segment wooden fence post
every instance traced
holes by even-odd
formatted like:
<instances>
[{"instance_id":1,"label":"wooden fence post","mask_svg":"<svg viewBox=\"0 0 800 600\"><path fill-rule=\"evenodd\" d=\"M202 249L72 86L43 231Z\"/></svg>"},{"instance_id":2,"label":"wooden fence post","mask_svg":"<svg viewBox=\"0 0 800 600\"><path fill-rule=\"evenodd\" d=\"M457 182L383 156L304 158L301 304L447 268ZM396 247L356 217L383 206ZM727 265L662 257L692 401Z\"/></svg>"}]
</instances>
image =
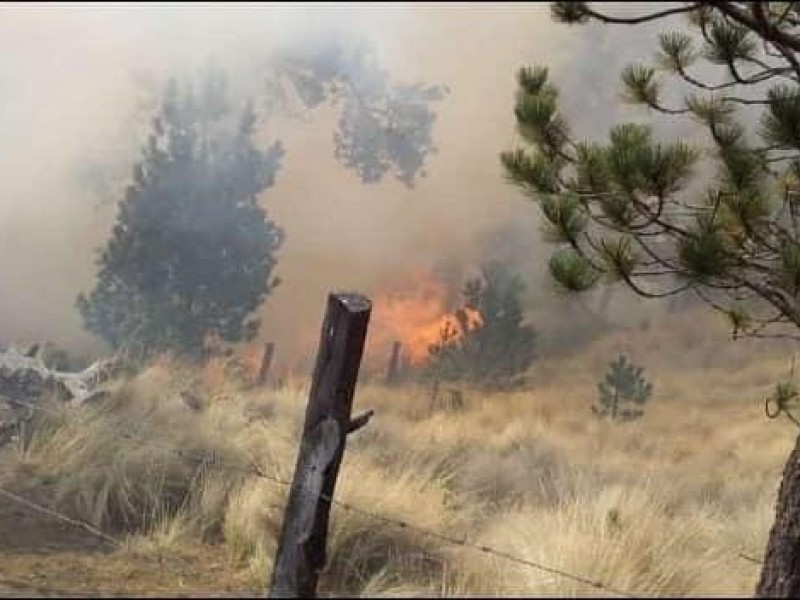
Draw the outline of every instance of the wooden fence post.
<instances>
[{"instance_id":1,"label":"wooden fence post","mask_svg":"<svg viewBox=\"0 0 800 600\"><path fill-rule=\"evenodd\" d=\"M396 383L399 377L400 365L401 342L395 341L392 346L392 350L386 376L386 384L389 385Z\"/></svg>"},{"instance_id":2,"label":"wooden fence post","mask_svg":"<svg viewBox=\"0 0 800 600\"><path fill-rule=\"evenodd\" d=\"M430 399L429 406L429 413L433 413L436 408L440 385L438 374L435 374L432 382L432 386Z\"/></svg>"},{"instance_id":3,"label":"wooden fence post","mask_svg":"<svg viewBox=\"0 0 800 600\"><path fill-rule=\"evenodd\" d=\"M261 386L265 385L272 361L273 360L275 344L272 342L265 343L257 379L257 384Z\"/></svg>"},{"instance_id":4,"label":"wooden fence post","mask_svg":"<svg viewBox=\"0 0 800 600\"><path fill-rule=\"evenodd\" d=\"M329 294L297 460L272 573L269 597L315 598L319 574L326 561L326 546L330 505L348 434L364 426L372 415L372 410L351 421L352 402L363 350L371 308L370 300L360 294Z\"/></svg>"}]
</instances>

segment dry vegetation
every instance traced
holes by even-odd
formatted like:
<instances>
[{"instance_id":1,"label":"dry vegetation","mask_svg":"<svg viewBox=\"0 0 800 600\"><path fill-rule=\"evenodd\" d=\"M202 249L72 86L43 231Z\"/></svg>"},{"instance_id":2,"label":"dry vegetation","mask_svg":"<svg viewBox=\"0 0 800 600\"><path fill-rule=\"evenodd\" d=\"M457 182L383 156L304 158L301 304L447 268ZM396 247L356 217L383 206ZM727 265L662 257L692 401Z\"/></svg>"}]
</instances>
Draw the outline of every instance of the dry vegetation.
<instances>
[{"instance_id":1,"label":"dry vegetation","mask_svg":"<svg viewBox=\"0 0 800 600\"><path fill-rule=\"evenodd\" d=\"M428 415L426 390L360 386L355 409L376 408L376 418L349 441L337 492L338 499L385 516L493 547L635 593L676 596L751 595L760 569L738 553L759 557L765 545L781 468L797 433L793 424L765 419L762 400L772 383L787 373L788 351L773 344L729 341L721 328L701 323L705 317L684 314L643 329L607 336L576 356L547 359L535 367L530 391L482 397L468 393L465 411ZM0 499L0 592L33 586L65 592L148 593L261 592L269 572L287 489L248 473L252 456L264 471L289 480L306 397L302 383L276 390L248 390L228 381L207 396L204 411L186 410L173 392L197 377L192 371L163 363L122 384L108 405L69 413L48 403L28 441L0 454L0 486L99 526L123 542L117 549L105 549L89 533L51 524L50 520ZM320 585L325 595L597 595L596 589L372 520L363 515L334 507L327 570ZM652 403L641 421L617 425L597 421L590 413L596 382L616 351L628 351L644 366L656 389ZM200 464L189 456L213 453L214 459Z\"/></svg>"}]
</instances>

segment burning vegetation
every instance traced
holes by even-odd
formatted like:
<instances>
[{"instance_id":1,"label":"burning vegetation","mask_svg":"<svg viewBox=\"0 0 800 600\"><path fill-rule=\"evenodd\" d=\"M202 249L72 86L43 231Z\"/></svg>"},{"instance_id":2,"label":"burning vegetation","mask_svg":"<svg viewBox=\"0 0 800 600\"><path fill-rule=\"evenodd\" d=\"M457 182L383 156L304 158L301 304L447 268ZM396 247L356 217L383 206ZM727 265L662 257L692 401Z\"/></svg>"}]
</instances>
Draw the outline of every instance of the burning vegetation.
<instances>
[{"instance_id":1,"label":"burning vegetation","mask_svg":"<svg viewBox=\"0 0 800 600\"><path fill-rule=\"evenodd\" d=\"M437 103L449 93L446 86L399 82L380 64L377 48L349 34L313 34L229 69L210 64L194 76L184 71L147 101L153 111L128 140L141 145L138 160L106 159L81 166L80 186L102 188L116 214L94 266L76 278L59 269L58 253L37 249L66 285L86 287L75 303L86 332L103 341L111 357L84 368L76 356L41 347L0 349L0 547L0 594L15 592L14 571L28 579L48 578L64 592L93 569L108 587L152 594L155 552L170 593L185 580L161 555L170 554L201 573L183 573L200 587L236 587L243 571L260 591L275 551L290 461L310 449L312 427L300 426L301 405L308 397L307 424L318 415L314 402L347 400L347 415L336 413L337 455L309 452L311 480L323 473L323 486L291 488L338 506L325 537L310 536L323 549L320 595L467 595L529 592L576 595L588 581L595 589L686 595L746 590L754 578L737 561L766 549L760 595L800 596L799 545L785 533L800 520L800 444L792 453L776 503L777 462L797 436L754 421L747 399L781 374L788 345L770 355L730 349L693 315L614 333L608 294L579 318L569 310L586 299L553 305L556 343L543 342L523 307L524 281L510 266L537 254L500 228L497 242L478 239L489 228L456 211L466 202L498 196L476 186L481 177L470 154L452 151L453 168L422 190L442 220L419 226L432 214L383 203L374 215L347 196L346 181L375 185L395 177L400 201L429 168ZM617 279L647 298L692 292L731 318L735 336L767 337L766 328L800 325L800 259L794 205L800 166L782 151L799 148L800 94L786 87L764 88L762 148L746 146L740 133L750 126L724 105L700 96L668 114L703 113L718 149L720 173L708 190L715 209L686 200L700 155L681 140L669 144L640 122L615 125L607 143L571 143L560 102L586 94L558 94L545 66L520 69L514 114L522 146L501 154L504 175L540 204L548 241L559 244L548 270L565 291L586 292ZM758 27L731 25L720 3L699 3L666 13L693 12L709 47L696 56L683 33L662 36L659 64L678 74L701 54L754 61L748 48L754 34L781 49L764 60L795 54L760 29L786 33L800 21L796 5L775 22L768 3L751 3ZM492 139L476 126L497 130L487 89L509 96L495 78L501 63L475 38L471 59L445 52L458 67L435 73L480 72L480 60L493 81L480 83L476 114L448 113L450 151L464 144L483 163ZM373 312L361 307L357 345L336 334L336 319L308 320L310 289L342 285L369 293ZM398 249L414 248L407 264L421 265L441 251L486 260L468 276L423 268L389 273ZM66 529L36 524L12 502L70 522L102 538L124 540L113 554L97 553ZM651 68L633 65L623 76L631 99L659 110ZM45 152L48 164L12 161L21 174L8 199L51 177L58 160ZM27 82L7 125L51 124ZM28 314L55 304L44 277L19 277L3 278L43 298L12 310ZM795 385L781 382L766 408L794 422ZM584 2L554 4L553 16L573 24L599 17ZM30 148L103 147L49 126L71 144L43 144L20 134ZM528 240L537 220L508 219L499 204L486 211L493 225L515 220ZM335 481L347 436L364 426L373 412L379 417L353 443L339 483ZM316 117L331 147L293 137ZM51 559L50 537L84 565ZM419 417L432 411L439 404L461 414L443 419ZM772 67L755 84L785 78L785 65ZM322 156L343 169L342 179L327 179ZM650 403L654 391L640 359L669 401ZM318 342L321 357L309 390L307 378ZM72 94L56 89L58 108L68 109ZM89 106L79 101L81 113L57 121L84 122ZM273 292L284 278L293 287L276 302ZM633 251L649 239L660 242L643 257ZM89 102L101 90L83 85L79 97ZM606 130L597 110L581 115ZM370 410L349 419L352 401ZM6 306L5 337L16 319ZM9 224L2 235L28 236ZM769 205L779 183L784 201ZM295 182L275 192L287 172ZM12 236L13 258L25 256ZM364 367L358 368L369 323ZM541 312L544 293L529 302ZM39 320L59 321L43 309Z\"/></svg>"},{"instance_id":2,"label":"burning vegetation","mask_svg":"<svg viewBox=\"0 0 800 600\"><path fill-rule=\"evenodd\" d=\"M389 284L381 287L372 294L373 308L362 373L365 378L427 382L438 380L484 386L499 389L515 385L514 378L529 367L535 356L536 333L524 320L521 297L524 287L521 278L499 262L488 262L475 277L460 280L432 269L419 269L393 277ZM216 385L231 376L247 385L266 379L274 384L291 379L292 375L307 372L319 331L309 328L298 332L303 350L288 353L279 345L263 340L233 345L214 338L207 338L203 374L208 384Z\"/></svg>"},{"instance_id":3,"label":"burning vegetation","mask_svg":"<svg viewBox=\"0 0 800 600\"><path fill-rule=\"evenodd\" d=\"M522 376L535 358L536 333L532 326L525 324L521 301L524 285L520 277L498 262L489 262L482 267L479 275L466 281L460 289L449 285L441 278L429 273L417 272L404 281L399 281L384 293L376 295L371 344L374 352L380 347L388 357L393 342L400 344L403 359L409 375L424 380L459 382L495 389L513 387L522 382Z\"/></svg>"},{"instance_id":4,"label":"burning vegetation","mask_svg":"<svg viewBox=\"0 0 800 600\"><path fill-rule=\"evenodd\" d=\"M374 350L389 348L394 341L400 342L404 361L407 365L418 367L424 364L430 357L429 348L439 340L442 329L454 320L458 299L458 290L451 287L444 281L431 272L419 270L397 279L386 289L375 294L373 298L373 313L370 337L370 344Z\"/></svg>"}]
</instances>

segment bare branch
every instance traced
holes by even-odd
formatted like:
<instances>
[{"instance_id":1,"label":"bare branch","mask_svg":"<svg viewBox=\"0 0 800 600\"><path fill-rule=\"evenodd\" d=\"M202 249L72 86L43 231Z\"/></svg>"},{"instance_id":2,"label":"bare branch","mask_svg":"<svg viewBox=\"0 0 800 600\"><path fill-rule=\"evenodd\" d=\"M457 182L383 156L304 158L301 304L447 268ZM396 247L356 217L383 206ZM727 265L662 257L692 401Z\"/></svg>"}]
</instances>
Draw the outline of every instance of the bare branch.
<instances>
[{"instance_id":1,"label":"bare branch","mask_svg":"<svg viewBox=\"0 0 800 600\"><path fill-rule=\"evenodd\" d=\"M587 7L585 13L587 16L607 24L619 24L634 25L656 20L679 14L684 14L696 11L700 8L701 3L697 2L683 7L678 7L632 18L616 17L609 15L599 13Z\"/></svg>"},{"instance_id":2,"label":"bare branch","mask_svg":"<svg viewBox=\"0 0 800 600\"><path fill-rule=\"evenodd\" d=\"M680 294L692 288L694 284L690 282L684 285L665 292L648 292L644 290L635 283L631 277L623 273L621 275L626 284L638 295L646 298L655 299L662 299Z\"/></svg>"},{"instance_id":3,"label":"bare branch","mask_svg":"<svg viewBox=\"0 0 800 600\"><path fill-rule=\"evenodd\" d=\"M684 81L694 86L707 91L719 91L743 85L756 85L765 82L775 77L784 76L792 69L777 67L770 67L765 65L762 71L746 78L741 78L725 82L721 84L711 85L699 80L691 75L681 66L676 66L676 71ZM737 100L731 98L732 102Z\"/></svg>"},{"instance_id":4,"label":"bare branch","mask_svg":"<svg viewBox=\"0 0 800 600\"><path fill-rule=\"evenodd\" d=\"M360 429L364 427L369 421L374 414L374 410L370 409L364 413L350 420L347 430L346 434L351 434Z\"/></svg>"}]
</instances>

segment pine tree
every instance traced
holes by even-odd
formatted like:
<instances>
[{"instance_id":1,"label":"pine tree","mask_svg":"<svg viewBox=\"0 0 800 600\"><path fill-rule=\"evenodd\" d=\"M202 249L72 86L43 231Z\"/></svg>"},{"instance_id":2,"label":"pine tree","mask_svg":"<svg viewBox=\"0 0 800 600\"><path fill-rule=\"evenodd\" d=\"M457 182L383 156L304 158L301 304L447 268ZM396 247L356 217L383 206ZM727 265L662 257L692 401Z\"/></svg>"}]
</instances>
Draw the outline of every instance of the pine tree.
<instances>
[{"instance_id":1,"label":"pine tree","mask_svg":"<svg viewBox=\"0 0 800 600\"><path fill-rule=\"evenodd\" d=\"M645 413L641 407L651 398L653 389L652 384L646 381L643 374L643 368L632 364L626 355L620 354L618 358L610 363L605 379L598 384L599 400L599 405L592 406L593 413L601 417L607 417L613 420L627 421L641 417Z\"/></svg>"},{"instance_id":2,"label":"pine tree","mask_svg":"<svg viewBox=\"0 0 800 600\"><path fill-rule=\"evenodd\" d=\"M685 12L696 35L685 29L660 34L655 66L634 63L621 76L627 101L673 119L691 118L706 127L718 174L700 194L688 190L704 154L681 139L669 142L655 139L650 125L626 122L612 127L606 142L573 139L566 116L559 108L559 94L544 66L520 69L515 114L524 145L501 155L507 175L539 204L547 224L548 239L559 247L550 260L550 273L563 288L577 292L589 290L601 282L620 281L641 296L654 299L692 293L728 316L735 336L793 335L800 322L800 246L797 202L800 197L800 63L795 62L800 39L793 30L800 13L794 4L777 11L775 3L713 3L699 2L645 16L645 20ZM593 19L609 22L641 22L634 18L606 17L582 2L554 3L553 15L569 24ZM728 82L709 84L693 75L693 69L702 59L727 71ZM675 76L691 90L682 103L668 106L664 98L667 79L659 73ZM746 127L755 111L760 112L756 129Z\"/></svg>"},{"instance_id":3,"label":"pine tree","mask_svg":"<svg viewBox=\"0 0 800 600\"><path fill-rule=\"evenodd\" d=\"M556 2L551 5L553 18L566 24L598 23L636 25L678 15L688 18L684 28L659 33L655 64L633 63L621 73L626 101L669 119L691 118L703 126L709 137L708 155L718 171L699 193L688 187L704 154L682 140L655 140L651 126L626 122L612 127L606 142L574 139L546 66L528 67L519 70L515 115L524 145L500 155L508 177L541 206L549 239L558 246L548 265L556 282L569 292L583 292L608 281L618 281L644 298L664 298L689 293L728 316L734 336L800 338L800 218L797 211L800 188L800 4L792 2L703 2L682 3L643 14L608 15L584 2ZM800 597L800 495L800 438L785 467L757 597ZM670 76L678 94L665 94Z\"/></svg>"},{"instance_id":4,"label":"pine tree","mask_svg":"<svg viewBox=\"0 0 800 600\"><path fill-rule=\"evenodd\" d=\"M524 285L520 277L512 273L500 262L490 262L481 269L481 275L466 282L462 291L465 304L455 312L455 321L447 321L442 328L439 342L430 348L431 359L428 375L447 381L464 381L486 389L501 389L517 386L523 383L524 374L536 357L537 334L531 325L525 323L521 301Z\"/></svg>"},{"instance_id":5,"label":"pine tree","mask_svg":"<svg viewBox=\"0 0 800 600\"><path fill-rule=\"evenodd\" d=\"M208 335L230 342L253 338L259 324L253 314L279 281L272 276L283 233L258 203L259 194L273 184L284 151L278 141L262 152L252 142L257 117L251 105L247 105L236 115L228 104L224 75L209 69L198 88L171 80L139 162L133 170L133 180L120 204L114 232L99 257L97 282L88 296L81 294L76 302L88 329L103 338L115 350L123 349L143 358L168 349L187 356L201 357Z\"/></svg>"}]
</instances>

